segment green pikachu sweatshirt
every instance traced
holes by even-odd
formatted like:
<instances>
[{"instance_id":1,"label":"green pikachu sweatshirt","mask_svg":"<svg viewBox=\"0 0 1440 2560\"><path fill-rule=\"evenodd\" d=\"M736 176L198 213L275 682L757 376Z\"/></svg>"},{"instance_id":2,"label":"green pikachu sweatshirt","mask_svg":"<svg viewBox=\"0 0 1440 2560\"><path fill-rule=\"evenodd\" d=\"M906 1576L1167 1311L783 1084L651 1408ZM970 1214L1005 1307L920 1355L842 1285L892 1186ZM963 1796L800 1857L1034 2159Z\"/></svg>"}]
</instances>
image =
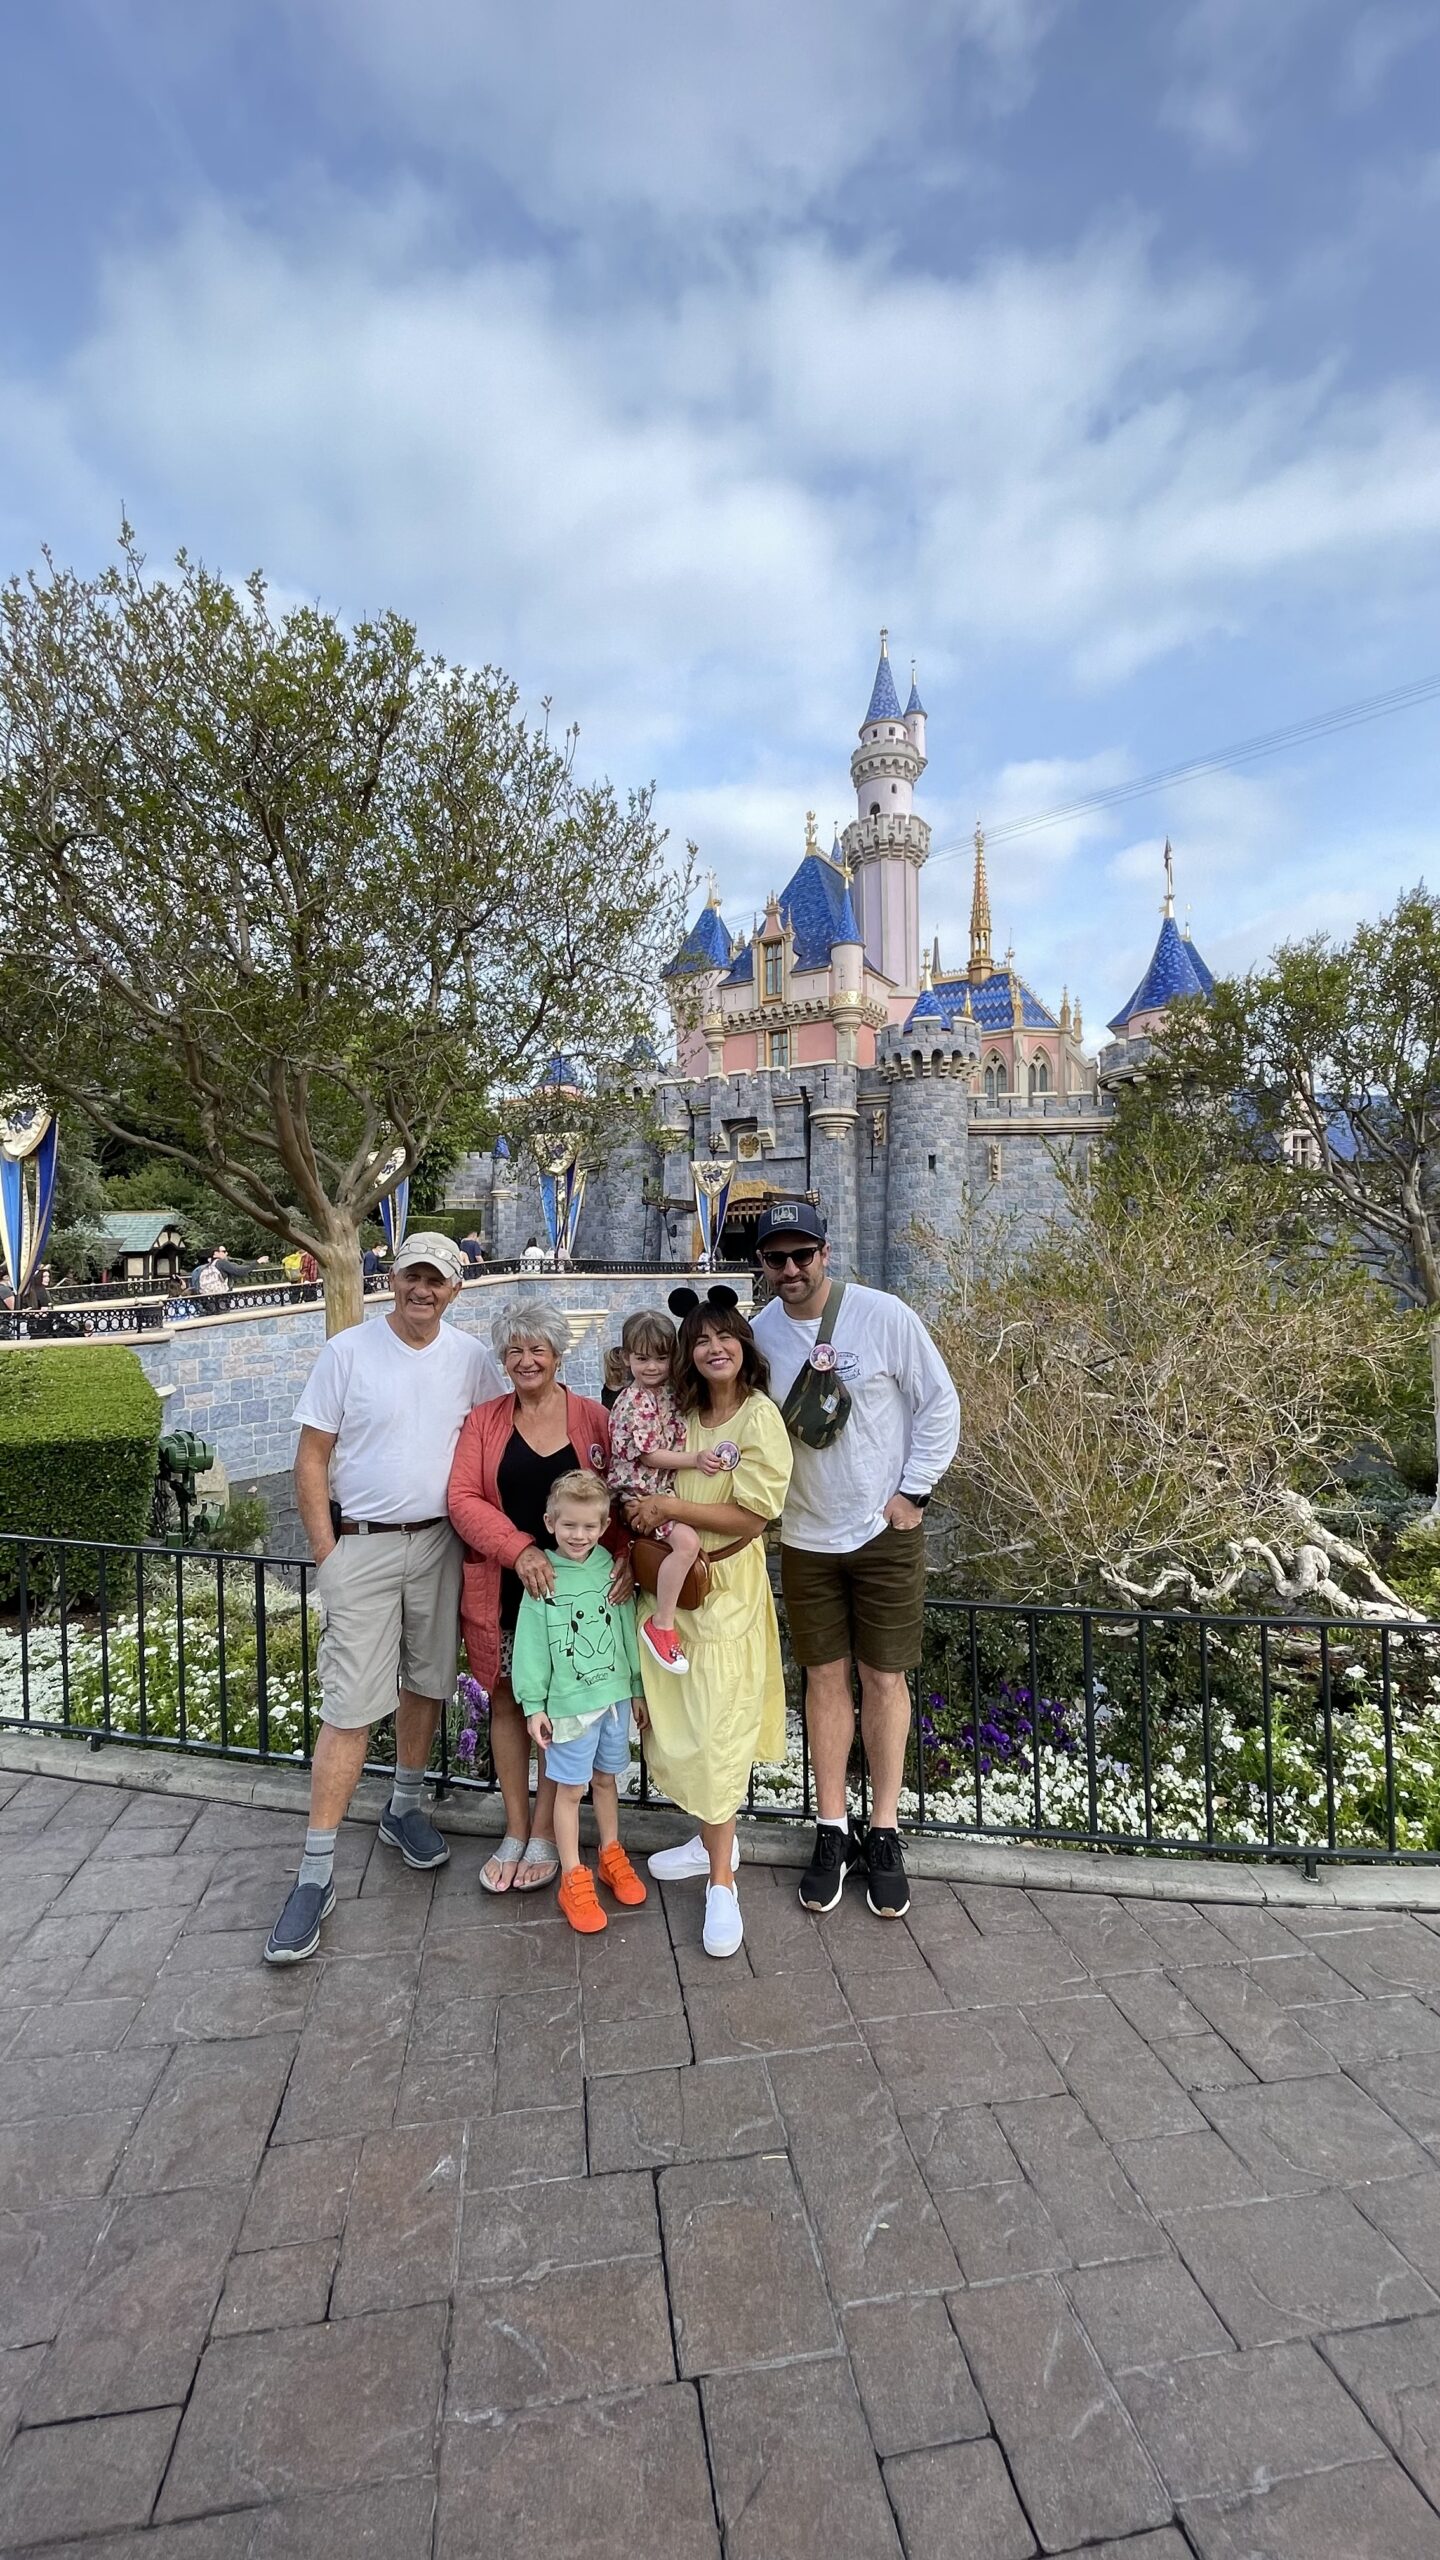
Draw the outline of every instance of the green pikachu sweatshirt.
<instances>
[{"instance_id":1,"label":"green pikachu sweatshirt","mask_svg":"<svg viewBox=\"0 0 1440 2560\"><path fill-rule=\"evenodd\" d=\"M633 1602L612 1603L607 1596L615 1559L599 1545L583 1563L553 1553L554 1597L547 1601L522 1595L513 1644L511 1674L514 1691L526 1717L544 1711L550 1718L557 1742L570 1739L616 1704L642 1694Z\"/></svg>"}]
</instances>

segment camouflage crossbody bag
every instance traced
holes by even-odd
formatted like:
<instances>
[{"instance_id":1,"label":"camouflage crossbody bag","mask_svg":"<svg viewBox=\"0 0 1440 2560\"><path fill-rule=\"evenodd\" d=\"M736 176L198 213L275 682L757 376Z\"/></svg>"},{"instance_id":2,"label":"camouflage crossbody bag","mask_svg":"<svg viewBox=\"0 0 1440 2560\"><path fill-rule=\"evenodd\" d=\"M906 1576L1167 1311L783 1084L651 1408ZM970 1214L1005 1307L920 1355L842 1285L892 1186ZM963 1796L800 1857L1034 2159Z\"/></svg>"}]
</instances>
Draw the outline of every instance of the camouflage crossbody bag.
<instances>
[{"instance_id":1,"label":"camouflage crossbody bag","mask_svg":"<svg viewBox=\"0 0 1440 2560\"><path fill-rule=\"evenodd\" d=\"M809 1449L822 1450L832 1445L844 1430L852 1411L852 1399L837 1370L837 1357L832 1339L846 1284L833 1281L813 1348L781 1405L781 1416L791 1436Z\"/></svg>"}]
</instances>

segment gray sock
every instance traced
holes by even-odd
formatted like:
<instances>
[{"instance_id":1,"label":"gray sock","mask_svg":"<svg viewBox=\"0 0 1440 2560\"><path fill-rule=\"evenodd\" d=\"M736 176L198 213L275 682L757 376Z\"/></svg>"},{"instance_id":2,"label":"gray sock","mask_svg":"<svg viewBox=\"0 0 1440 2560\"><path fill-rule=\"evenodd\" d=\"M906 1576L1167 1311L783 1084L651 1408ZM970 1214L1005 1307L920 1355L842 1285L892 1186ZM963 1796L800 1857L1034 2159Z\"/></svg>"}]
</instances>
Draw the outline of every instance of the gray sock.
<instances>
[{"instance_id":1,"label":"gray sock","mask_svg":"<svg viewBox=\"0 0 1440 2560\"><path fill-rule=\"evenodd\" d=\"M300 1866L299 1881L302 1885L328 1885L332 1879L337 1832L334 1828L326 1830L310 1828L307 1832L304 1852Z\"/></svg>"},{"instance_id":2,"label":"gray sock","mask_svg":"<svg viewBox=\"0 0 1440 2560\"><path fill-rule=\"evenodd\" d=\"M407 1768L397 1764L394 1775L394 1784L388 1810L398 1818L420 1808L425 1767Z\"/></svg>"}]
</instances>

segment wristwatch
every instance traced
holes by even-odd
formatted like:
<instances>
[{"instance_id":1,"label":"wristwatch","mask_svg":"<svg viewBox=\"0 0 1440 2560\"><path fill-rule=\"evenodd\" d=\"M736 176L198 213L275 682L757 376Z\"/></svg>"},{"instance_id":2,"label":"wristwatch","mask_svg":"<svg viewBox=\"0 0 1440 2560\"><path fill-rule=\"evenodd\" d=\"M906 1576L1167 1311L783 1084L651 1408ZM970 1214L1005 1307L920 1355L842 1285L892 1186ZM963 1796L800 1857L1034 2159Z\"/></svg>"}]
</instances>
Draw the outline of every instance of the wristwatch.
<instances>
[{"instance_id":1,"label":"wristwatch","mask_svg":"<svg viewBox=\"0 0 1440 2560\"><path fill-rule=\"evenodd\" d=\"M923 1511L929 1503L932 1497L931 1492L914 1493L906 1492L902 1487L900 1496L914 1507Z\"/></svg>"}]
</instances>

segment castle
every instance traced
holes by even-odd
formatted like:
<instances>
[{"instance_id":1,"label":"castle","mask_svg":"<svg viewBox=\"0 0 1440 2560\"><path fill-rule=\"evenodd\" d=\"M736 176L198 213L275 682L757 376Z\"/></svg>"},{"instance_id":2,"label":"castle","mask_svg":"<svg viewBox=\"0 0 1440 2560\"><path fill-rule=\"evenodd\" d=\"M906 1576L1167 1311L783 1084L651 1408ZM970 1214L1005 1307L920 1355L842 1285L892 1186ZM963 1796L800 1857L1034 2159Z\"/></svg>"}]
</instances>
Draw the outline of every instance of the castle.
<instances>
[{"instance_id":1,"label":"castle","mask_svg":"<svg viewBox=\"0 0 1440 2560\"><path fill-rule=\"evenodd\" d=\"M995 962L983 832L977 825L968 964L947 971L936 941L922 958L920 883L931 831L913 804L926 763L926 715L914 677L902 709L883 631L878 667L850 766L857 813L825 854L807 815L804 855L747 937L730 934L714 885L664 976L674 1027L670 1063L647 1046L627 1060L622 1076L644 1110L633 1133L589 1176L574 1247L579 1259L693 1259L699 1251L692 1163L732 1166L720 1255L750 1260L754 1224L768 1199L807 1197L827 1215L834 1269L923 1302L928 1293L923 1229L952 1237L977 1221L1013 1251L1061 1206L1060 1168L1092 1147L1170 1002L1211 988L1210 973L1176 920L1168 843L1162 929L1149 965L1096 1060L1086 1053L1079 1003L1052 1011L1018 974L1011 951ZM499 1140L494 1156L466 1158L450 1182L449 1205L479 1210L488 1248L503 1259L543 1229L536 1178ZM557 1056L542 1081L562 1091L577 1072Z\"/></svg>"}]
</instances>

